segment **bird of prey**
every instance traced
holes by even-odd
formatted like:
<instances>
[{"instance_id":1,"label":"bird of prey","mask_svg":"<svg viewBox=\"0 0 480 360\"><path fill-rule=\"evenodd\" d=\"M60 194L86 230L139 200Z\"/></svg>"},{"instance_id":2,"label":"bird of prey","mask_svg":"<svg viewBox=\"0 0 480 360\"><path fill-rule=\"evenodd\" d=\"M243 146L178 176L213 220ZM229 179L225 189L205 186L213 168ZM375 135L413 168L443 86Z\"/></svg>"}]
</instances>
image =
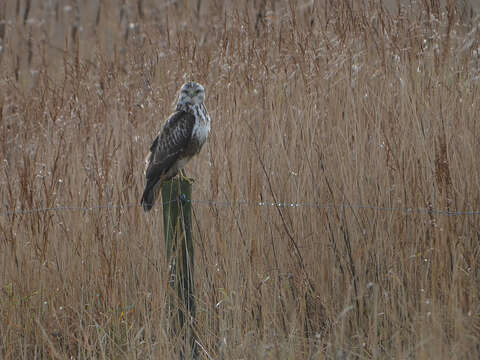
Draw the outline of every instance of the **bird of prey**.
<instances>
[{"instance_id":1,"label":"bird of prey","mask_svg":"<svg viewBox=\"0 0 480 360\"><path fill-rule=\"evenodd\" d=\"M195 82L186 82L180 89L175 111L165 122L157 137L153 141L146 159L146 167L145 171L146 179L146 184L141 201L144 210L149 211L153 207L158 189L162 182L172 178L179 172L183 172L183 168L192 157L199 153L207 138L210 130L210 117L204 104L205 91L203 86Z\"/></svg>"}]
</instances>

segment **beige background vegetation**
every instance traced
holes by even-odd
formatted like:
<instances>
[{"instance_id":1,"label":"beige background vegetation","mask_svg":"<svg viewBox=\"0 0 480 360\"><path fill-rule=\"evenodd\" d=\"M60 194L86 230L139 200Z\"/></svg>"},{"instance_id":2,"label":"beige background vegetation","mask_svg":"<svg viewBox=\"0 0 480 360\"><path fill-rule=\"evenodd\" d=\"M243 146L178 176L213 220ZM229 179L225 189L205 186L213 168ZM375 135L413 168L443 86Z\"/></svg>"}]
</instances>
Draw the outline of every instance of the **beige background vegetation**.
<instances>
[{"instance_id":1,"label":"beige background vegetation","mask_svg":"<svg viewBox=\"0 0 480 360\"><path fill-rule=\"evenodd\" d=\"M176 92L185 80L195 79L206 87L206 104L212 117L212 134L201 155L186 168L196 180L193 192L194 202L195 270L197 313L195 324L202 359L464 359L480 357L480 313L479 70L480 52L478 18L460 2L410 1L383 4L379 1L184 1L122 0L47 1L9 0L0 4L0 359L175 359L179 341L169 337L166 309L167 287L161 207L146 215L138 205L143 186L143 160L149 145L171 110ZM273 202L302 204L297 206L258 205Z\"/></svg>"}]
</instances>

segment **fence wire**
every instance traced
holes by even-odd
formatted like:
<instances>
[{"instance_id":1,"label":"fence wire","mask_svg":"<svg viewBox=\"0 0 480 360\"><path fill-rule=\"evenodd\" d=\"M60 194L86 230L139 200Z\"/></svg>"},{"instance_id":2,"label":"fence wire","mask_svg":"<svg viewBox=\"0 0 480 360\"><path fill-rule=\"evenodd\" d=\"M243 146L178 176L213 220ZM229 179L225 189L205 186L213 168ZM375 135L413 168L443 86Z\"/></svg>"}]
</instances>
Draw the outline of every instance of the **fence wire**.
<instances>
[{"instance_id":1,"label":"fence wire","mask_svg":"<svg viewBox=\"0 0 480 360\"><path fill-rule=\"evenodd\" d=\"M480 215L480 210L468 210L456 211L439 209L427 208L393 207L387 207L359 204L337 203L292 202L264 202L241 200L226 200L222 201L212 200L188 200L182 195L179 200L186 202L190 201L193 204L212 206L248 206L271 207L292 208L292 209L304 207L314 208L327 210L341 209L372 210L386 212L398 212L406 214L428 214L444 216L473 216ZM130 209L142 206L137 203L131 203L129 204L112 204L96 205L87 207L83 206L65 206L49 207L29 209L20 209L10 210L8 209L0 214L1 216L24 215L49 212L86 212L98 210ZM158 208L171 202L160 202L156 204Z\"/></svg>"}]
</instances>

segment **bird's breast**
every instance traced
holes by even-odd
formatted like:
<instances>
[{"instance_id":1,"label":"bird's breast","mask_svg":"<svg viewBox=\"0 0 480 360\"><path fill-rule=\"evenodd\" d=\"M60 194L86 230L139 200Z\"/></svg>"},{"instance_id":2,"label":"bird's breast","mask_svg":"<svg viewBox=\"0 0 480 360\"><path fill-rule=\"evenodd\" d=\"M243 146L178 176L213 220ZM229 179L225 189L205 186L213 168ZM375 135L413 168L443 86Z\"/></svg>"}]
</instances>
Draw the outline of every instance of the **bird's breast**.
<instances>
[{"instance_id":1,"label":"bird's breast","mask_svg":"<svg viewBox=\"0 0 480 360\"><path fill-rule=\"evenodd\" d=\"M195 124L192 133L194 139L198 142L200 146L205 142L208 136L210 129L210 118L204 106L199 106L194 108Z\"/></svg>"},{"instance_id":2,"label":"bird's breast","mask_svg":"<svg viewBox=\"0 0 480 360\"><path fill-rule=\"evenodd\" d=\"M197 123L194 128L193 135L196 140L201 144L203 144L206 140L208 136L210 129L210 124L208 123Z\"/></svg>"}]
</instances>

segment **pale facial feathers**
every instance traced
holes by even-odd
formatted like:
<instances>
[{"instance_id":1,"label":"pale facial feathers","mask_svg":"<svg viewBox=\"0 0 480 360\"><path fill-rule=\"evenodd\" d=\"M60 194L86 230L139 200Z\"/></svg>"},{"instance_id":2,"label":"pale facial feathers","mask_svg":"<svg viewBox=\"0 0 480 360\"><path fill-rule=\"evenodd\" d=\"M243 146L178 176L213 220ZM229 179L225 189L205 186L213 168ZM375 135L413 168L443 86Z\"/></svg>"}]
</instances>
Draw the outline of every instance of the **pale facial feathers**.
<instances>
[{"instance_id":1,"label":"pale facial feathers","mask_svg":"<svg viewBox=\"0 0 480 360\"><path fill-rule=\"evenodd\" d=\"M188 82L183 84L180 90L177 103L177 108L186 106L190 106L199 105L203 103L205 96L205 92L203 86L195 82Z\"/></svg>"}]
</instances>

